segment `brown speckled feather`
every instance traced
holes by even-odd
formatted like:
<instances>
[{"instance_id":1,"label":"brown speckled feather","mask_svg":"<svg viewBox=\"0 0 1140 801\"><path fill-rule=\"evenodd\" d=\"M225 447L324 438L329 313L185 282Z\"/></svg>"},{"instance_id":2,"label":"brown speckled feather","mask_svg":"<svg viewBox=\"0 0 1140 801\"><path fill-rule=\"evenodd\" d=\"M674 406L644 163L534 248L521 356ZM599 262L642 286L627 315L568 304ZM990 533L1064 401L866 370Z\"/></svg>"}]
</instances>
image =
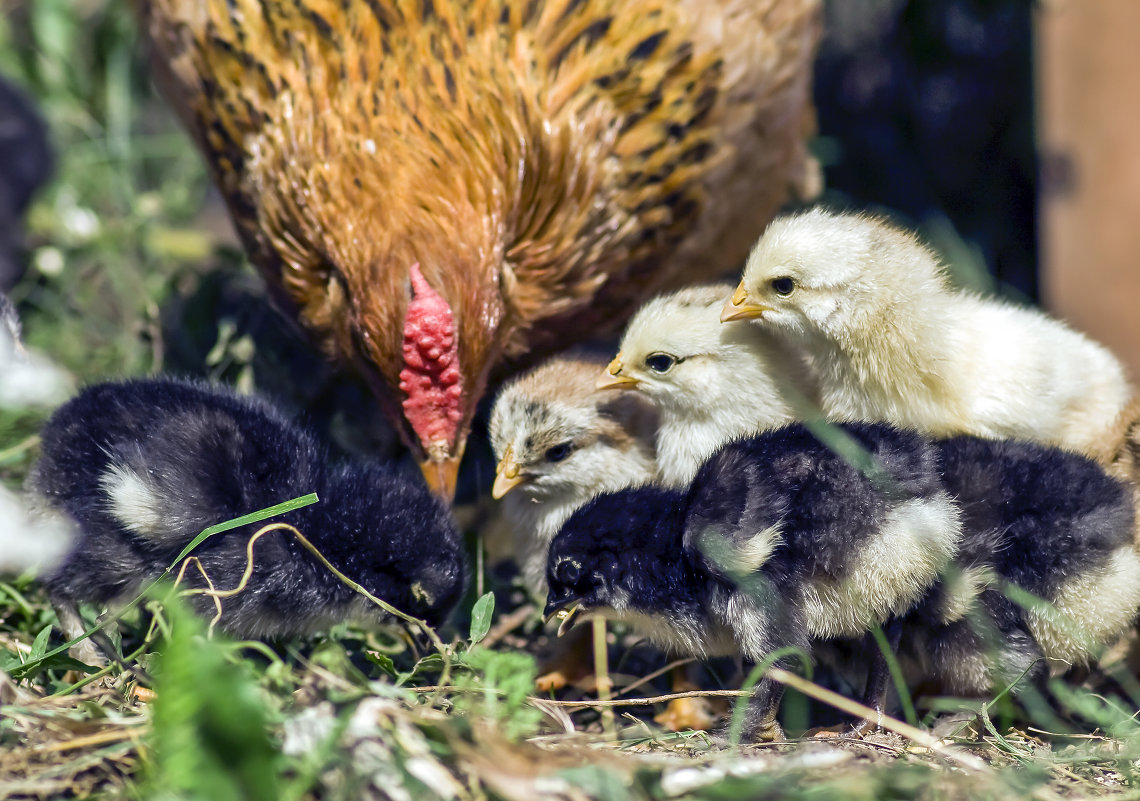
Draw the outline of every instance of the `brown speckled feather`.
<instances>
[{"instance_id":1,"label":"brown speckled feather","mask_svg":"<svg viewBox=\"0 0 1140 801\"><path fill-rule=\"evenodd\" d=\"M804 149L812 128L810 66L818 33L819 0L528 0L138 0L162 86L203 148L251 256L280 301L293 309L329 353L362 365L407 439L422 455L430 450L401 418L399 380L412 263L454 313L464 391L460 432L447 449L457 455L490 371L521 357L557 350L603 328L615 328L654 288L699 280L735 267L792 188L808 186L814 168Z\"/></svg>"}]
</instances>

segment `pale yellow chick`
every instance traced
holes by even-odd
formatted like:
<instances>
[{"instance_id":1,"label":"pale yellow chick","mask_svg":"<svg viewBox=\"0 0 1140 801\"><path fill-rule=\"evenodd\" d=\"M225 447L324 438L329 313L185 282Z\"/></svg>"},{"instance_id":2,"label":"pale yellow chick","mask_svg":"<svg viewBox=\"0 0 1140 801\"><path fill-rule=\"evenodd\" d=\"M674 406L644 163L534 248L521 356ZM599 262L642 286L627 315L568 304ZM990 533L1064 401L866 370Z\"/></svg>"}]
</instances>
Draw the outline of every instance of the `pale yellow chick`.
<instances>
[{"instance_id":1,"label":"pale yellow chick","mask_svg":"<svg viewBox=\"0 0 1140 801\"><path fill-rule=\"evenodd\" d=\"M661 414L657 436L657 483L673 487L688 486L701 464L727 441L784 425L802 418L811 395L811 382L802 359L769 333L747 324L721 325L720 312L731 285L717 284L692 287L652 299L637 312L624 333L618 354L598 381L599 388L633 390L652 400Z\"/></svg>"},{"instance_id":2,"label":"pale yellow chick","mask_svg":"<svg viewBox=\"0 0 1140 801\"><path fill-rule=\"evenodd\" d=\"M653 442L657 413L645 399L598 391L594 385L605 361L580 358L554 358L505 385L495 401L489 425L491 441L498 463L492 497L503 499L524 581L537 598L546 597L546 559L550 542L572 512L599 493L649 482L656 473Z\"/></svg>"},{"instance_id":3,"label":"pale yellow chick","mask_svg":"<svg viewBox=\"0 0 1140 801\"><path fill-rule=\"evenodd\" d=\"M744 319L806 353L818 381L823 412L834 421L885 421L937 435L965 433L986 437L1032 440L1099 457L1132 393L1122 365L1107 349L1040 311L950 288L940 260L913 234L877 217L816 209L773 221L750 255L740 285L723 308L722 320L731 326Z\"/></svg>"}]
</instances>

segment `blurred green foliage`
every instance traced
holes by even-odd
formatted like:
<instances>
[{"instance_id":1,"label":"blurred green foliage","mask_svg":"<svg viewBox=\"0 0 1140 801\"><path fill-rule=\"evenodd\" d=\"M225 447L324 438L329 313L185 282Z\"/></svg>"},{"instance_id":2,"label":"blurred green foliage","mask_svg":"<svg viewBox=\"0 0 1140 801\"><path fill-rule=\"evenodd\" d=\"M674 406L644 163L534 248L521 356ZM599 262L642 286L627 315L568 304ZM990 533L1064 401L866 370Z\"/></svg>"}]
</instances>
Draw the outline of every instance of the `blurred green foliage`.
<instances>
[{"instance_id":1,"label":"blurred green foliage","mask_svg":"<svg viewBox=\"0 0 1140 801\"><path fill-rule=\"evenodd\" d=\"M277 801L280 797L279 775L282 767L279 749L269 740L269 718L256 683L247 666L239 660L229 659L221 646L204 638L205 626L182 602L169 597L163 607L170 627L155 666L155 688L157 697L152 710L154 757L148 764L147 798L192 801Z\"/></svg>"},{"instance_id":2,"label":"blurred green foliage","mask_svg":"<svg viewBox=\"0 0 1140 801\"><path fill-rule=\"evenodd\" d=\"M203 161L153 89L127 3L104 0L37 0L16 7L0 24L0 71L34 93L51 127L58 161L55 178L39 195L28 217L30 270L11 293L22 312L28 344L47 353L83 379L148 372L162 367L163 349L159 323L159 306L181 275L203 261L213 250L212 236L193 224L209 189Z\"/></svg>"}]
</instances>

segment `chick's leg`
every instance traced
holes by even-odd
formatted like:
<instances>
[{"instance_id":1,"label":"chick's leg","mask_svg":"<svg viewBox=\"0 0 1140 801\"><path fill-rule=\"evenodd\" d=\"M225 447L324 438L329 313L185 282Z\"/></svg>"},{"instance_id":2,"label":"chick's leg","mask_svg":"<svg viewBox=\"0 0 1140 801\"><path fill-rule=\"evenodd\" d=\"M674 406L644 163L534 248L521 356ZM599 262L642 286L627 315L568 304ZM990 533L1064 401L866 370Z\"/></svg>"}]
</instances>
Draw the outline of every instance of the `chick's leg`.
<instances>
[{"instance_id":1,"label":"chick's leg","mask_svg":"<svg viewBox=\"0 0 1140 801\"><path fill-rule=\"evenodd\" d=\"M748 742L773 742L785 739L785 734L777 719L777 714L784 690L784 686L766 677L757 682L744 717L742 732L742 740Z\"/></svg>"},{"instance_id":2,"label":"chick's leg","mask_svg":"<svg viewBox=\"0 0 1140 801\"><path fill-rule=\"evenodd\" d=\"M881 728L880 723L885 712L888 684L890 680L890 673L888 657L873 636L868 633L867 638L871 656L871 662L866 687L863 698L864 705L874 709L876 713L876 720L870 721L865 719L856 724L852 732L858 736L863 736ZM892 619L883 630L891 657L897 654L902 632L902 625L900 619Z\"/></svg>"},{"instance_id":3,"label":"chick's leg","mask_svg":"<svg viewBox=\"0 0 1140 801\"><path fill-rule=\"evenodd\" d=\"M536 692L549 693L577 683L592 674L592 658L591 627L583 625L573 629L564 637L556 641L553 652L540 664L540 674L535 681Z\"/></svg>"}]
</instances>

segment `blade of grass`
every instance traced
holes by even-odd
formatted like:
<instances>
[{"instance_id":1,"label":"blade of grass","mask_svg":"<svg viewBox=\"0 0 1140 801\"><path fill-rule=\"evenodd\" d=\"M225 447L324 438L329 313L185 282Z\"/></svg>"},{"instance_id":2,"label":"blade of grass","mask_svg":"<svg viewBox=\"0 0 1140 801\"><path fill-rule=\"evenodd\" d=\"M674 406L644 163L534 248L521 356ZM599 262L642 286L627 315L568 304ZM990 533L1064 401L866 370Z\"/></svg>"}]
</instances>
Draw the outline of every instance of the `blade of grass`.
<instances>
[{"instance_id":1,"label":"blade of grass","mask_svg":"<svg viewBox=\"0 0 1140 801\"><path fill-rule=\"evenodd\" d=\"M606 639L606 622L604 618L595 617L592 622L595 676L598 696L599 700L604 702L612 700L611 695L611 681L608 668L608 653ZM603 729L608 740L616 740L616 731L614 713L612 707L607 706L602 708L601 714Z\"/></svg>"},{"instance_id":2,"label":"blade of grass","mask_svg":"<svg viewBox=\"0 0 1140 801\"><path fill-rule=\"evenodd\" d=\"M881 626L876 625L870 630L877 645L886 661L891 678L894 685L907 722L916 727L918 719L909 690L896 656L887 639L886 635Z\"/></svg>"}]
</instances>

